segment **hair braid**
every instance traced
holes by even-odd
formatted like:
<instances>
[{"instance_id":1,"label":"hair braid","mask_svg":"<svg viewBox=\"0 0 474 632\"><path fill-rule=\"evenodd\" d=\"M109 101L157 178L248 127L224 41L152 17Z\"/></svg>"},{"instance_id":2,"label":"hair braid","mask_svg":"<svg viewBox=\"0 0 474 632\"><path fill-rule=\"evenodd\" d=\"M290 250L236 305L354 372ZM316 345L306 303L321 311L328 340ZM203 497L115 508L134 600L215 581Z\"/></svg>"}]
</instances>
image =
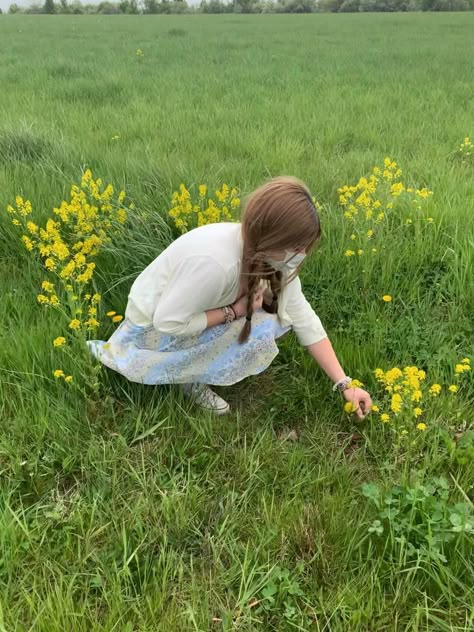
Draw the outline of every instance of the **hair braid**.
<instances>
[{"instance_id":1,"label":"hair braid","mask_svg":"<svg viewBox=\"0 0 474 632\"><path fill-rule=\"evenodd\" d=\"M247 312L245 324L239 336L239 343L243 343L247 341L251 332L251 323L253 312L253 308L254 296L259 285L260 279L260 275L256 269L257 265L254 263L250 265L248 280L247 305Z\"/></svg>"}]
</instances>

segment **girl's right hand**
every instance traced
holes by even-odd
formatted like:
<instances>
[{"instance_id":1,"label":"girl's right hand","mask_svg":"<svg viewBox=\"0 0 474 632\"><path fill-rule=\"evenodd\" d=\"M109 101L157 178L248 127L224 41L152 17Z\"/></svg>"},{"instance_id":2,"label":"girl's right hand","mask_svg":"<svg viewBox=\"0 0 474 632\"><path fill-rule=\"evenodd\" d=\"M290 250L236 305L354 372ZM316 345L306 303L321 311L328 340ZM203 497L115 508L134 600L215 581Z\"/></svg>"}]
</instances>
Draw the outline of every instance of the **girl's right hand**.
<instances>
[{"instance_id":1,"label":"girl's right hand","mask_svg":"<svg viewBox=\"0 0 474 632\"><path fill-rule=\"evenodd\" d=\"M237 318L245 317L247 313L247 306L248 300L246 295L244 295L233 304L232 306L236 314ZM254 296L253 303L253 310L255 311L261 309L263 302L263 289L259 289Z\"/></svg>"}]
</instances>

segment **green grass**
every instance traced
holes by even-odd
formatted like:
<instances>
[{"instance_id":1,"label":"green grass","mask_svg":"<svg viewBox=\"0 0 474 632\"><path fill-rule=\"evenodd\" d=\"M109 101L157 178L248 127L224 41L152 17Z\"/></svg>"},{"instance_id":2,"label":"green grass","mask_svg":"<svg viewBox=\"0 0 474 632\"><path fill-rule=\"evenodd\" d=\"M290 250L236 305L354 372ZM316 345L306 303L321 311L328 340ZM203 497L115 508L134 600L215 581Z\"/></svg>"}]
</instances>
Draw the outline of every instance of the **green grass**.
<instances>
[{"instance_id":1,"label":"green grass","mask_svg":"<svg viewBox=\"0 0 474 632\"><path fill-rule=\"evenodd\" d=\"M123 311L131 280L175 235L165 216L171 193L182 182L235 183L246 193L270 175L291 174L306 180L323 206L324 240L302 275L306 291L323 321L344 368L376 392L372 369L415 364L428 371L432 380L452 380L452 366L461 356L474 356L473 219L474 171L453 155L465 135L473 137L472 60L474 56L473 14L377 15L117 17L9 16L0 17L0 209L20 194L32 201L37 218L44 220L85 168L126 190L137 206L124 238L101 258L97 282L108 307ZM43 275L38 263L27 254L6 214L0 215L0 548L0 631L183 630L468 631L474 629L472 538L450 544L446 564L393 557L389 545L366 537L374 515L359 489L369 480L391 485L401 478L389 437L375 417L356 428L329 391L329 381L292 339L285 341L276 363L265 374L223 391L235 410L226 420L205 417L188 406L172 388L141 387L102 371L98 393L62 388L50 376L59 361L50 341L65 330L57 316L39 307L35 299ZM384 254L363 266L342 256L350 233L337 206L337 188L370 172L387 154L400 163L408 181L435 191L427 206L434 226L398 228L386 233ZM413 460L413 479L428 481L443 474L450 483L450 502L473 502L473 464L459 465L445 454L439 429L453 434L472 426L473 378L466 380L455 410L432 419L423 449ZM277 437L284 428L299 430L299 442L283 442ZM387 292L395 298L388 307L379 300ZM76 365L67 367L82 382ZM274 603L264 597L275 589ZM363 435L354 445L353 431Z\"/></svg>"}]
</instances>

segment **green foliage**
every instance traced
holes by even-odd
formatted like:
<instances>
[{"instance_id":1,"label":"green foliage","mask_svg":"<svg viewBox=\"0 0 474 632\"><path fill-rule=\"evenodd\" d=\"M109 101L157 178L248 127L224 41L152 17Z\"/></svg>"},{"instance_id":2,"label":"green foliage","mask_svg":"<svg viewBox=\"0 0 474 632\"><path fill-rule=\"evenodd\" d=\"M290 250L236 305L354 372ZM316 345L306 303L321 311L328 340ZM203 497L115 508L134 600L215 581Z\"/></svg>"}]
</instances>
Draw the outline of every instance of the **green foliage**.
<instances>
[{"instance_id":1,"label":"green foliage","mask_svg":"<svg viewBox=\"0 0 474 632\"><path fill-rule=\"evenodd\" d=\"M304 565L300 563L296 567L293 576L288 569L276 566L271 573L269 579L258 596L258 603L257 612L264 614L264 620L269 625L277 625L285 622L288 626L292 623L296 625L310 625L311 621L309 617L301 611L302 606L311 599L303 592L298 576L304 570Z\"/></svg>"},{"instance_id":2,"label":"green foliage","mask_svg":"<svg viewBox=\"0 0 474 632\"><path fill-rule=\"evenodd\" d=\"M43 12L46 14L55 14L56 12L56 6L54 2L54 0L45 0L43 7Z\"/></svg>"},{"instance_id":3,"label":"green foliage","mask_svg":"<svg viewBox=\"0 0 474 632\"><path fill-rule=\"evenodd\" d=\"M263 14L274 13L299 13L330 12L334 13L375 12L434 11L463 11L474 10L474 0L231 0L201 0L199 7L182 0L143 0L142 4L135 0L122 0L115 2L105 0L97 4L82 4L79 0L75 0L69 5L66 0L61 0L60 5L54 5L54 0L47 0L48 10L39 9L39 5L32 4L24 8L14 4L10 6L9 13L22 12L32 14L42 12L47 13L78 14L90 13L109 14L178 14L191 13L218 14L229 13L244 14L259 13Z\"/></svg>"},{"instance_id":4,"label":"green foliage","mask_svg":"<svg viewBox=\"0 0 474 632\"><path fill-rule=\"evenodd\" d=\"M449 554L455 554L464 538L468 547L474 545L474 515L471 504L464 502L449 504L449 486L446 479L440 477L423 484L396 486L384 491L374 483L363 484L362 494L371 501L377 510L377 517L371 524L367 531L376 539L381 540L379 549L384 556L403 565L408 564L413 559L447 563Z\"/></svg>"},{"instance_id":5,"label":"green foliage","mask_svg":"<svg viewBox=\"0 0 474 632\"><path fill-rule=\"evenodd\" d=\"M474 431L468 430L462 433L460 437L453 438L447 430L443 429L440 432L440 436L443 443L448 454L450 462L462 466L468 466L474 464Z\"/></svg>"}]
</instances>

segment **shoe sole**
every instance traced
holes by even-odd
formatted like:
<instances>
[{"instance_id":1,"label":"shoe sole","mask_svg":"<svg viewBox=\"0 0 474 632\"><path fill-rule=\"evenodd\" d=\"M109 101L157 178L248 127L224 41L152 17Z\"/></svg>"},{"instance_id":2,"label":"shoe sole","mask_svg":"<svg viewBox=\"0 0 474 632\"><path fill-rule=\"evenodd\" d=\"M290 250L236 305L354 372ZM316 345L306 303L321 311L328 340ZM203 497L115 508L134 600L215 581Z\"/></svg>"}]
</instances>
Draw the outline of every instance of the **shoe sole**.
<instances>
[{"instance_id":1,"label":"shoe sole","mask_svg":"<svg viewBox=\"0 0 474 632\"><path fill-rule=\"evenodd\" d=\"M230 406L228 406L224 408L219 409L213 408L208 408L199 404L195 402L194 401L194 405L202 410L213 413L214 415L221 416L226 414L230 412Z\"/></svg>"}]
</instances>

